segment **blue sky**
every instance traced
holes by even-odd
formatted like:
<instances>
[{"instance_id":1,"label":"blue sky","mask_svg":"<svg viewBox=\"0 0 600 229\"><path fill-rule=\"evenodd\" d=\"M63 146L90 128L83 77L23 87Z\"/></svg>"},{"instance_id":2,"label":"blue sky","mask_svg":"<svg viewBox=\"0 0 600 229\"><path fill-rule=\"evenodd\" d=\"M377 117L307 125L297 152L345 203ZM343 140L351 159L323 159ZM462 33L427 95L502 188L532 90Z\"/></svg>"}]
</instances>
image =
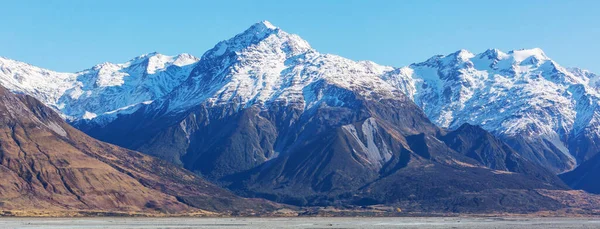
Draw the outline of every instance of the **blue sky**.
<instances>
[{"instance_id":1,"label":"blue sky","mask_svg":"<svg viewBox=\"0 0 600 229\"><path fill-rule=\"evenodd\" d=\"M0 6L0 55L58 71L76 71L85 69L102 62L123 62L136 56L155 51L172 56L184 52L200 56L219 41L229 38L259 21L267 20L286 31L300 35L320 52L336 54L355 60L371 60L384 65L401 66L425 60L433 55L451 53L461 48L480 53L488 48L498 48L505 51L514 49L540 47L552 58L564 66L578 66L600 73L600 44L597 40L600 36L600 1L517 0L491 1L394 1L362 1L340 0L318 1L305 0L299 1L133 1L104 0L100 1L61 1L49 0L39 1L3 0Z\"/></svg>"}]
</instances>

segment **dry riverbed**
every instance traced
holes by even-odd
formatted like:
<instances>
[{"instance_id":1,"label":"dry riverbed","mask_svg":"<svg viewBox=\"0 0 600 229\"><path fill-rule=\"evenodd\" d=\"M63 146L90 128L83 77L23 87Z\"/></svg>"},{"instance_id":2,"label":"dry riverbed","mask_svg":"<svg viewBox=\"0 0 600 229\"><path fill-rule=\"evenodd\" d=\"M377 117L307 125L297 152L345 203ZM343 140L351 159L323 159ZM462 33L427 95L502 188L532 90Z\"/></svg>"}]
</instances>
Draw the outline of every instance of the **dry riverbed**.
<instances>
[{"instance_id":1,"label":"dry riverbed","mask_svg":"<svg viewBox=\"0 0 600 229\"><path fill-rule=\"evenodd\" d=\"M494 228L498 229L519 228L535 229L570 228L600 228L600 218L505 218L499 217L495 218L459 217L434 217L362 218L358 217L352 218L308 218L304 217L292 218L12 218L0 218L0 228L16 229L18 228L29 229L48 228L53 229L88 228L99 229L103 228L120 229L153 229L208 228L222 229L245 228L257 228L261 229L282 228L474 228Z\"/></svg>"}]
</instances>

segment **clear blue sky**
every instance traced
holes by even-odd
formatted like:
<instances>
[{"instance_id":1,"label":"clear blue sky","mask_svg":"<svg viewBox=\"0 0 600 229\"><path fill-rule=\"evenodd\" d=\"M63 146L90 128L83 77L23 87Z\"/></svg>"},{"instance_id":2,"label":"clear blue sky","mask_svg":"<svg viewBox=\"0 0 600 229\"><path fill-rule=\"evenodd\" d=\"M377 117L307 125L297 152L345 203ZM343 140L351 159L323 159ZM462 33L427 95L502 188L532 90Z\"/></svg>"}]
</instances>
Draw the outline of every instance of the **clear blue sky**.
<instances>
[{"instance_id":1,"label":"clear blue sky","mask_svg":"<svg viewBox=\"0 0 600 229\"><path fill-rule=\"evenodd\" d=\"M488 48L498 48L505 51L514 49L539 47L545 50L546 54L565 66L578 66L600 73L600 12L600 1L517 0L487 1L394 1L354 1L346 0L312 1L308 0L296 1L187 1L79 0L65 1L45 0L41 1L2 0L0 10L0 55L58 71L76 71L85 69L101 62L123 62L138 55L155 51L170 55L184 52L199 56L212 47L220 40L228 39L258 21L267 20L286 31L300 35L320 52L336 54L356 60L371 60L384 65L401 66L422 61L436 54L447 54L462 48L475 52L481 52Z\"/></svg>"}]
</instances>

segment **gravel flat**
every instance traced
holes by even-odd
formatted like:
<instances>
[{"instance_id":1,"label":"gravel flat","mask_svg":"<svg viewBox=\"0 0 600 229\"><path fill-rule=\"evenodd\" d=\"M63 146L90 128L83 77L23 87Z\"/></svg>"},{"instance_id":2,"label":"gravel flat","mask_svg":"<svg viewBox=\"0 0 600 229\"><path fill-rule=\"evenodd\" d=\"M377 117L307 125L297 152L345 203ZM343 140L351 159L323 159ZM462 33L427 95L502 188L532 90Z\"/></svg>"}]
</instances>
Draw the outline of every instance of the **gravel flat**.
<instances>
[{"instance_id":1,"label":"gravel flat","mask_svg":"<svg viewBox=\"0 0 600 229\"><path fill-rule=\"evenodd\" d=\"M150 229L191 228L213 228L217 229L248 228L270 229L275 228L468 228L477 228L514 229L525 228L529 229L576 228L600 228L600 218L476 218L470 217L466 218L446 217L408 217L404 218L0 218L0 228L17 229L17 228L30 229L44 228L57 229L86 228L137 229L146 228Z\"/></svg>"}]
</instances>

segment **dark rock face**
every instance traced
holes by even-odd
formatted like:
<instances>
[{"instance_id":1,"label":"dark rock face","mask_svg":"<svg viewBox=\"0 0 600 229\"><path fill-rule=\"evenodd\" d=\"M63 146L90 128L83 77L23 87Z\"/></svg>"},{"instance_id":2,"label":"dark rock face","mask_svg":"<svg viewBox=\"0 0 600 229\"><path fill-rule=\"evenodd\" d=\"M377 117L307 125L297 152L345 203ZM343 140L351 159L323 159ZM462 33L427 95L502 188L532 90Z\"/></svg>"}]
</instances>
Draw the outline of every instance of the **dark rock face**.
<instances>
[{"instance_id":1,"label":"dark rock face","mask_svg":"<svg viewBox=\"0 0 600 229\"><path fill-rule=\"evenodd\" d=\"M562 171L568 170L574 166L571 162L572 160L554 144L546 140L540 139L526 139L520 136L502 137L502 139L521 155L528 160L544 167L556 174Z\"/></svg>"},{"instance_id":2,"label":"dark rock face","mask_svg":"<svg viewBox=\"0 0 600 229\"><path fill-rule=\"evenodd\" d=\"M244 199L203 180L193 174L167 162L147 156L143 154L98 141L84 134L65 123L57 114L31 97L22 95L15 95L0 87L0 176L3 180L0 184L0 208L4 210L40 210L51 211L78 210L173 213L203 210L222 212L259 212L272 210L275 206L267 202Z\"/></svg>"},{"instance_id":3,"label":"dark rock face","mask_svg":"<svg viewBox=\"0 0 600 229\"><path fill-rule=\"evenodd\" d=\"M565 186L551 171L533 163L498 138L479 127L468 124L464 124L459 128L440 137L449 147L464 155L474 159L488 168L504 171L526 174L559 186Z\"/></svg>"},{"instance_id":4,"label":"dark rock face","mask_svg":"<svg viewBox=\"0 0 600 229\"><path fill-rule=\"evenodd\" d=\"M600 151L600 138L591 131L593 129L600 128L596 126L588 128L584 132L574 135L569 138L569 152L575 152L575 157L581 162L585 162L591 159L596 157Z\"/></svg>"},{"instance_id":5,"label":"dark rock face","mask_svg":"<svg viewBox=\"0 0 600 229\"><path fill-rule=\"evenodd\" d=\"M567 188L555 175L525 159L504 143L478 127L466 126L451 132L442 131L430 122L419 108L400 93L393 99L372 100L333 85L324 84L314 90L328 91L333 90L344 95L343 105L325 100L305 111L303 104L270 104L266 110L259 104L240 109L234 104L223 106L200 105L179 116L157 113L144 114L139 112L122 118L116 123L129 123L130 129L117 136L108 134L112 125L85 129L93 136L182 164L186 168L226 187L241 195L264 198L294 205L363 205L378 204L412 206L416 210L432 210L438 206L445 211L529 211L559 208L559 203L530 190L537 189L563 190ZM505 196L507 201L488 201ZM131 141L121 141L126 135ZM138 118L143 119L136 122L129 122Z\"/></svg>"},{"instance_id":6,"label":"dark rock face","mask_svg":"<svg viewBox=\"0 0 600 229\"><path fill-rule=\"evenodd\" d=\"M574 189L578 189L586 191L591 193L600 194L600 182L598 182L598 178L600 175L600 156L598 153L596 156L583 163L578 167L574 170L560 175L560 178L567 184Z\"/></svg>"}]
</instances>

